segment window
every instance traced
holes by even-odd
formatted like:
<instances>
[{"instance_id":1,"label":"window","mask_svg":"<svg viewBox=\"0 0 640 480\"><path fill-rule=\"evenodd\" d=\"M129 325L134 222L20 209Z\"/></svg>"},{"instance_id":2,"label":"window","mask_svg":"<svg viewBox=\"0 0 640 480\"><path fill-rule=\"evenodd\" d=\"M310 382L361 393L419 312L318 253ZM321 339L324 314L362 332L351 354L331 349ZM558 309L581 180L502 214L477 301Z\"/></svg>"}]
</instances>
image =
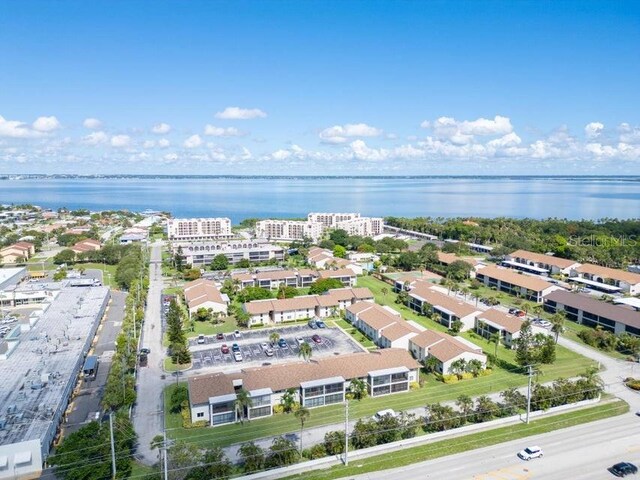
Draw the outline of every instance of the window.
<instances>
[{"instance_id":1,"label":"window","mask_svg":"<svg viewBox=\"0 0 640 480\"><path fill-rule=\"evenodd\" d=\"M325 404L327 404L340 403L344 401L344 397L343 393L337 393L339 394L327 395L325 397Z\"/></svg>"},{"instance_id":2,"label":"window","mask_svg":"<svg viewBox=\"0 0 640 480\"><path fill-rule=\"evenodd\" d=\"M318 387L313 387L305 388L304 391L304 396L307 397L313 397L321 395L324 393L324 387L322 386L316 386Z\"/></svg>"},{"instance_id":3,"label":"window","mask_svg":"<svg viewBox=\"0 0 640 480\"><path fill-rule=\"evenodd\" d=\"M338 392L342 392L344 387L343 388L343 383L335 383L337 384L333 384L327 385L325 387L325 393L328 394Z\"/></svg>"},{"instance_id":4,"label":"window","mask_svg":"<svg viewBox=\"0 0 640 480\"><path fill-rule=\"evenodd\" d=\"M391 378L391 382L406 381L408 378L408 372L404 372L400 373L397 373L392 375Z\"/></svg>"},{"instance_id":5,"label":"window","mask_svg":"<svg viewBox=\"0 0 640 480\"><path fill-rule=\"evenodd\" d=\"M391 393L395 393L409 390L409 386L408 382L401 382L403 383L399 383L393 384L391 386Z\"/></svg>"},{"instance_id":6,"label":"window","mask_svg":"<svg viewBox=\"0 0 640 480\"><path fill-rule=\"evenodd\" d=\"M250 410L250 418L255 418L272 415L271 414L271 406L262 406L264 407L252 408Z\"/></svg>"},{"instance_id":7,"label":"window","mask_svg":"<svg viewBox=\"0 0 640 480\"><path fill-rule=\"evenodd\" d=\"M204 416L204 412L198 412L196 416L198 417L196 418L203 418Z\"/></svg>"},{"instance_id":8,"label":"window","mask_svg":"<svg viewBox=\"0 0 640 480\"><path fill-rule=\"evenodd\" d=\"M389 377L388 375L384 375L384 376L373 377L373 385L376 386L385 384L389 383Z\"/></svg>"},{"instance_id":9,"label":"window","mask_svg":"<svg viewBox=\"0 0 640 480\"><path fill-rule=\"evenodd\" d=\"M214 425L218 425L235 422L235 412L231 412L223 414L213 415L212 420L212 424Z\"/></svg>"},{"instance_id":10,"label":"window","mask_svg":"<svg viewBox=\"0 0 640 480\"><path fill-rule=\"evenodd\" d=\"M323 397L317 397L313 398L305 398L304 402L304 406L307 407L314 407L321 406L325 404L325 398Z\"/></svg>"},{"instance_id":11,"label":"window","mask_svg":"<svg viewBox=\"0 0 640 480\"><path fill-rule=\"evenodd\" d=\"M384 386L374 387L373 389L372 396L376 396L388 394L390 393L390 388L389 384Z\"/></svg>"}]
</instances>

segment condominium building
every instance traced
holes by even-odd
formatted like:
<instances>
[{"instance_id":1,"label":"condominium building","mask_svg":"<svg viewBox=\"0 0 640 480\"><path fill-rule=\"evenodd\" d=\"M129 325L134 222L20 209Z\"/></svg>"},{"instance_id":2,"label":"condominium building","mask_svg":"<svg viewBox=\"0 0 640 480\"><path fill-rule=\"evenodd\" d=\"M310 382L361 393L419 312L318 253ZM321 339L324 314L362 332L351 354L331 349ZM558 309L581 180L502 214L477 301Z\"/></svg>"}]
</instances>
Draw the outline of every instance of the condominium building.
<instances>
[{"instance_id":1,"label":"condominium building","mask_svg":"<svg viewBox=\"0 0 640 480\"><path fill-rule=\"evenodd\" d=\"M303 240L307 238L316 243L321 238L323 231L323 225L318 222L283 220L276 220L271 219L256 222L255 233L257 238L267 239L271 240L288 241Z\"/></svg>"},{"instance_id":2,"label":"condominium building","mask_svg":"<svg viewBox=\"0 0 640 480\"><path fill-rule=\"evenodd\" d=\"M220 240L181 242L173 242L172 246L172 250L174 254L181 251L186 263L195 267L202 267L210 264L215 256L222 254L226 256L230 264L235 264L244 259L254 262L266 262L272 260L280 261L284 260L285 251L282 247L268 243L264 240L253 240L236 239L232 240Z\"/></svg>"},{"instance_id":3,"label":"condominium building","mask_svg":"<svg viewBox=\"0 0 640 480\"><path fill-rule=\"evenodd\" d=\"M640 294L640 274L627 271L590 264L583 264L571 269L569 281L580 283L594 289L610 293L614 293L622 291L634 295Z\"/></svg>"},{"instance_id":4,"label":"condominium building","mask_svg":"<svg viewBox=\"0 0 640 480\"><path fill-rule=\"evenodd\" d=\"M437 317L438 321L451 330L455 321L460 321L462 326L461 330L467 330L474 327L475 321L475 317L481 310L468 303L459 299L440 292L432 287L434 286L424 281L419 281L408 293L409 301L408 306L419 313L430 313Z\"/></svg>"},{"instance_id":5,"label":"condominium building","mask_svg":"<svg viewBox=\"0 0 640 480\"><path fill-rule=\"evenodd\" d=\"M169 219L167 222L167 232L169 241L184 240L202 240L228 238L232 236L231 227L231 222L229 218L193 218L189 219Z\"/></svg>"},{"instance_id":6,"label":"condominium building","mask_svg":"<svg viewBox=\"0 0 640 480\"><path fill-rule=\"evenodd\" d=\"M476 279L487 286L534 302L541 303L544 296L557 289L561 288L538 277L516 272L510 269L490 265L484 267L477 271L476 275Z\"/></svg>"},{"instance_id":7,"label":"condominium building","mask_svg":"<svg viewBox=\"0 0 640 480\"><path fill-rule=\"evenodd\" d=\"M359 213L308 213L308 221L321 223L324 227L329 228L339 228L338 225L340 222L350 221L361 217Z\"/></svg>"},{"instance_id":8,"label":"condominium building","mask_svg":"<svg viewBox=\"0 0 640 480\"><path fill-rule=\"evenodd\" d=\"M506 266L515 269L541 275L556 274L562 273L568 275L570 271L580 265L578 262L550 255L543 254L522 250L517 250L508 255L502 263Z\"/></svg>"},{"instance_id":9,"label":"condominium building","mask_svg":"<svg viewBox=\"0 0 640 480\"><path fill-rule=\"evenodd\" d=\"M383 232L384 223L383 218L377 217L359 217L348 220L337 222L335 228L345 230L350 235L355 235L365 237L373 237L382 234Z\"/></svg>"},{"instance_id":10,"label":"condominium building","mask_svg":"<svg viewBox=\"0 0 640 480\"><path fill-rule=\"evenodd\" d=\"M370 397L375 397L409 391L411 382L417 382L420 365L407 350L400 349L386 349L370 353L344 354L333 357L317 359L311 362L299 362L243 369L239 372L231 374L215 373L208 375L190 377L188 381L189 399L192 421L206 421L209 426L216 426L236 422L240 418L236 401L238 392L242 389L252 398L251 406L244 407L243 417L250 419L272 416L273 410L287 390L293 389L300 404L308 408L343 403L351 381L357 379L365 380Z\"/></svg>"}]
</instances>

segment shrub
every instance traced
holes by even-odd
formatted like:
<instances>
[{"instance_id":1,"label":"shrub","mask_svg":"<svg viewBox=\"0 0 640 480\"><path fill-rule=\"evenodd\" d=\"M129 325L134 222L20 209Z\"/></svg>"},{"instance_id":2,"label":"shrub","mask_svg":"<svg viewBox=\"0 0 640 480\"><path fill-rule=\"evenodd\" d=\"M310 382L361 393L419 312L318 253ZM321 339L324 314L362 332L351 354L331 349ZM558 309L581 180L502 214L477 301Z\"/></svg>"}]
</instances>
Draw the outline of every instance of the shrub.
<instances>
[{"instance_id":1,"label":"shrub","mask_svg":"<svg viewBox=\"0 0 640 480\"><path fill-rule=\"evenodd\" d=\"M485 368L480 371L479 376L487 376L493 373L491 368Z\"/></svg>"},{"instance_id":2,"label":"shrub","mask_svg":"<svg viewBox=\"0 0 640 480\"><path fill-rule=\"evenodd\" d=\"M322 444L316 444L308 450L308 455L310 456L306 457L312 459L317 459L322 458L327 456L327 452L324 445Z\"/></svg>"},{"instance_id":3,"label":"shrub","mask_svg":"<svg viewBox=\"0 0 640 480\"><path fill-rule=\"evenodd\" d=\"M445 374L443 375L442 376L442 381L446 384L450 384L457 383L459 380L457 376L452 374Z\"/></svg>"},{"instance_id":4,"label":"shrub","mask_svg":"<svg viewBox=\"0 0 640 480\"><path fill-rule=\"evenodd\" d=\"M420 388L420 384L417 382L411 382L410 385L410 390L418 390Z\"/></svg>"},{"instance_id":5,"label":"shrub","mask_svg":"<svg viewBox=\"0 0 640 480\"><path fill-rule=\"evenodd\" d=\"M462 376L461 380L466 380L474 378L473 374L468 372L464 372L463 374L462 372Z\"/></svg>"},{"instance_id":6,"label":"shrub","mask_svg":"<svg viewBox=\"0 0 640 480\"><path fill-rule=\"evenodd\" d=\"M273 413L276 414L283 414L284 412L284 407L282 404L278 404L273 406Z\"/></svg>"}]
</instances>

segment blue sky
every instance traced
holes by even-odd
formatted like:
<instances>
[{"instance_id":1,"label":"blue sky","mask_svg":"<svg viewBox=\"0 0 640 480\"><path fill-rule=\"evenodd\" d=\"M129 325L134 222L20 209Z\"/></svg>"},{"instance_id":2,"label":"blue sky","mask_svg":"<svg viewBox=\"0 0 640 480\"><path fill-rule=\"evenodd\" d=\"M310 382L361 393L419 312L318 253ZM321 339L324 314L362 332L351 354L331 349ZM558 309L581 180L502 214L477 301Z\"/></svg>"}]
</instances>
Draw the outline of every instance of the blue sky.
<instances>
[{"instance_id":1,"label":"blue sky","mask_svg":"<svg viewBox=\"0 0 640 480\"><path fill-rule=\"evenodd\" d=\"M451 1L262 1L246 2L151 1L147 2L28 1L0 4L0 172L144 173L373 174L606 174L640 174L640 2Z\"/></svg>"}]
</instances>

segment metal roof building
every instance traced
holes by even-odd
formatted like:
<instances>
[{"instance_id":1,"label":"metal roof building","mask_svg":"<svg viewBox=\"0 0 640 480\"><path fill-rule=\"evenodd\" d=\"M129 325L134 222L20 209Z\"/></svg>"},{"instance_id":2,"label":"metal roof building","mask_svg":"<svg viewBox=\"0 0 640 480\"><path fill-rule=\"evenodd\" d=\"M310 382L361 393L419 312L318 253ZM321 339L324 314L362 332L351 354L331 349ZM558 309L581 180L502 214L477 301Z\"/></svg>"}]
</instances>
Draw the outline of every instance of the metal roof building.
<instances>
[{"instance_id":1,"label":"metal roof building","mask_svg":"<svg viewBox=\"0 0 640 480\"><path fill-rule=\"evenodd\" d=\"M61 422L74 386L110 297L109 289L105 287L76 287L62 289L57 296L27 332L17 329L0 344L0 351L11 344L4 355L0 357L0 479L33 475L41 470Z\"/></svg>"}]
</instances>

